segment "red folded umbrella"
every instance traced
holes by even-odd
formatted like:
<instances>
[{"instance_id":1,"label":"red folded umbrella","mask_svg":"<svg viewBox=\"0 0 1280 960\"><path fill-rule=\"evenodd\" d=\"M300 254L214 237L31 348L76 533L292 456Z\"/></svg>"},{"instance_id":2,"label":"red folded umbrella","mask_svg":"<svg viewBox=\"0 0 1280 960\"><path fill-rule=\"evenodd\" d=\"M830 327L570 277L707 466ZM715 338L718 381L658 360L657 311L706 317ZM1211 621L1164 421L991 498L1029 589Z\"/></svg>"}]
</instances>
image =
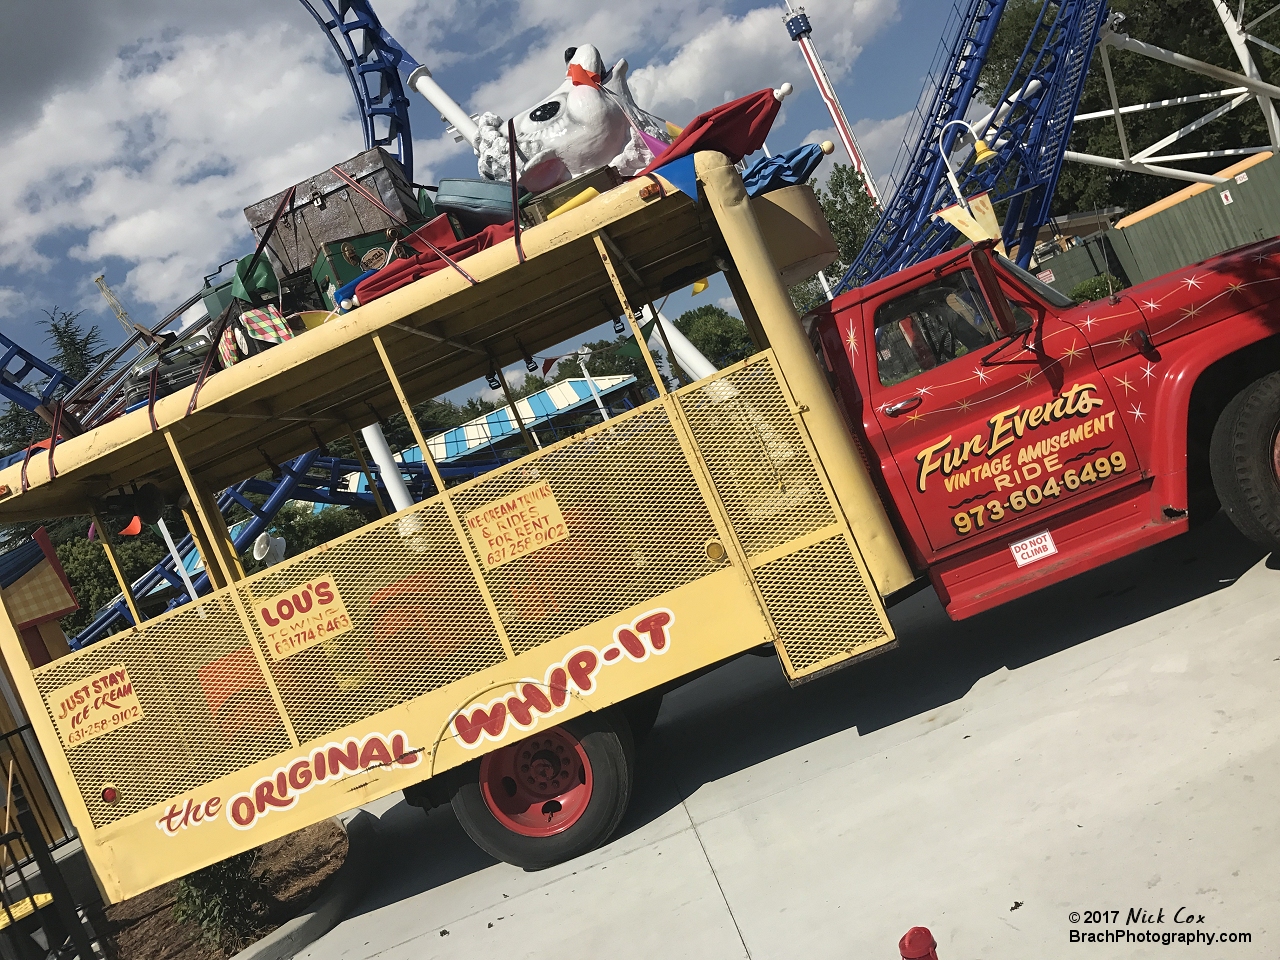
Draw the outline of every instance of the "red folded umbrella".
<instances>
[{"instance_id":1,"label":"red folded umbrella","mask_svg":"<svg viewBox=\"0 0 1280 960\"><path fill-rule=\"evenodd\" d=\"M426 252L392 262L357 285L356 294L358 302L363 305L417 280L450 266L435 252L427 248ZM514 226L512 222L499 225L492 225L472 236L437 249L454 261L460 261L501 242L514 235ZM414 236L405 240L413 246Z\"/></svg>"},{"instance_id":2,"label":"red folded umbrella","mask_svg":"<svg viewBox=\"0 0 1280 960\"><path fill-rule=\"evenodd\" d=\"M656 157L639 175L647 174L659 167L696 151L718 151L725 154L735 163L761 147L779 111L781 103L775 96L772 89L765 89L714 108L696 117L660 156Z\"/></svg>"}]
</instances>

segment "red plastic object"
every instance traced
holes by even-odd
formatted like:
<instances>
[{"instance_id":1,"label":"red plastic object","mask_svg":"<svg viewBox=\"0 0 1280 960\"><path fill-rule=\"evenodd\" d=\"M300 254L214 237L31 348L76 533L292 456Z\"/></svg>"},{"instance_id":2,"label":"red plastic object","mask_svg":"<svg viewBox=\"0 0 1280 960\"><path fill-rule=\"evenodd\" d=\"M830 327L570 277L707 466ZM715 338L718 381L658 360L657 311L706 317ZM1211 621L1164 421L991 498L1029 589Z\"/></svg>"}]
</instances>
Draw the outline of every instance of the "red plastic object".
<instances>
[{"instance_id":1,"label":"red plastic object","mask_svg":"<svg viewBox=\"0 0 1280 960\"><path fill-rule=\"evenodd\" d=\"M139 516L134 516L130 522L123 530L119 531L119 535L124 536L134 536L139 534L142 529L142 522Z\"/></svg>"},{"instance_id":2,"label":"red plastic object","mask_svg":"<svg viewBox=\"0 0 1280 960\"><path fill-rule=\"evenodd\" d=\"M637 176L643 176L666 164L696 151L718 151L724 153L735 163L761 147L780 109L780 101L775 97L772 89L765 89L714 108L700 115L688 124L676 139Z\"/></svg>"},{"instance_id":3,"label":"red plastic object","mask_svg":"<svg viewBox=\"0 0 1280 960\"><path fill-rule=\"evenodd\" d=\"M905 960L939 960L936 951L936 941L928 928L918 926L910 929L901 939L899 943L900 956Z\"/></svg>"},{"instance_id":4,"label":"red plastic object","mask_svg":"<svg viewBox=\"0 0 1280 960\"><path fill-rule=\"evenodd\" d=\"M447 262L429 249L423 253L393 262L358 284L355 293L360 304L366 304L412 282L434 273L449 266ZM491 225L479 233L446 246L437 245L439 250L456 262L504 241L514 235L514 225L510 222L500 225ZM413 242L412 236L407 241L411 246Z\"/></svg>"},{"instance_id":5,"label":"red plastic object","mask_svg":"<svg viewBox=\"0 0 1280 960\"><path fill-rule=\"evenodd\" d=\"M563 728L557 727L523 741L487 754L481 761L480 776L481 793L488 809L505 828L519 835L538 838L556 835L569 828L581 818L590 801L593 785L590 762L580 742Z\"/></svg>"}]
</instances>

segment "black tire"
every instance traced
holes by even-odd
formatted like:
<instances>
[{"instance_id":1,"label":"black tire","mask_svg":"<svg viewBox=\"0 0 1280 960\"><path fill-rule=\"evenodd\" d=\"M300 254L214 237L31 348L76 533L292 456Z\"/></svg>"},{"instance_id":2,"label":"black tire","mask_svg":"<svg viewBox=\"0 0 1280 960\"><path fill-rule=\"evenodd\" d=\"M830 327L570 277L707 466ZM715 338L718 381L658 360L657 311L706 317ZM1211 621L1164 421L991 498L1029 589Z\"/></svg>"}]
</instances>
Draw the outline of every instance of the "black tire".
<instances>
[{"instance_id":1,"label":"black tire","mask_svg":"<svg viewBox=\"0 0 1280 960\"><path fill-rule=\"evenodd\" d=\"M1277 475L1274 453L1280 422L1280 373L1272 373L1260 379L1239 393L1222 412L1215 427L1210 447L1210 466L1214 487L1224 510L1238 529L1248 538L1270 550L1280 549L1280 480Z\"/></svg>"},{"instance_id":2,"label":"black tire","mask_svg":"<svg viewBox=\"0 0 1280 960\"><path fill-rule=\"evenodd\" d=\"M642 745L651 732L659 715L663 699L663 691L657 690L641 694L623 702L620 707L629 724L633 740L636 746Z\"/></svg>"},{"instance_id":3,"label":"black tire","mask_svg":"<svg viewBox=\"0 0 1280 960\"><path fill-rule=\"evenodd\" d=\"M584 810L571 826L552 836L533 837L520 834L505 826L490 809L483 796L480 777L481 762L477 761L460 768L454 780L451 805L463 829L480 848L495 858L528 870L540 870L582 855L605 843L617 828L629 804L634 774L634 748L629 726L624 716L615 709L586 714L562 724L561 729L575 737L584 750L591 769L592 788ZM537 740L540 734L536 734L525 742Z\"/></svg>"}]
</instances>

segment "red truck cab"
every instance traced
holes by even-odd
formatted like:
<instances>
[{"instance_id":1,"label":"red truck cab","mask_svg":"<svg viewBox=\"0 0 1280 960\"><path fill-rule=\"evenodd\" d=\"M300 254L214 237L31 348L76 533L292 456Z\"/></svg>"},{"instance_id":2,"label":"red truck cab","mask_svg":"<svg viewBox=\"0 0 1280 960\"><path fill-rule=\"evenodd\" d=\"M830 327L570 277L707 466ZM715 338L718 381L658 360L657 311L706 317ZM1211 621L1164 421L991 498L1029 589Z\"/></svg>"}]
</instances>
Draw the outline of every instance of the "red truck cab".
<instances>
[{"instance_id":1,"label":"red truck cab","mask_svg":"<svg viewBox=\"0 0 1280 960\"><path fill-rule=\"evenodd\" d=\"M1280 446L1272 423L1280 414L1280 237L1235 250L1095 302L1077 304L989 249L961 247L836 298L811 316L813 334L853 433L890 509L909 559L932 583L953 619L966 617L1187 530L1192 516L1215 513L1220 499L1243 532L1271 545L1280 522ZM1266 423L1240 425L1244 399L1275 379L1252 418ZM1232 441L1254 462L1238 485L1232 480L1243 466L1227 462Z\"/></svg>"}]
</instances>

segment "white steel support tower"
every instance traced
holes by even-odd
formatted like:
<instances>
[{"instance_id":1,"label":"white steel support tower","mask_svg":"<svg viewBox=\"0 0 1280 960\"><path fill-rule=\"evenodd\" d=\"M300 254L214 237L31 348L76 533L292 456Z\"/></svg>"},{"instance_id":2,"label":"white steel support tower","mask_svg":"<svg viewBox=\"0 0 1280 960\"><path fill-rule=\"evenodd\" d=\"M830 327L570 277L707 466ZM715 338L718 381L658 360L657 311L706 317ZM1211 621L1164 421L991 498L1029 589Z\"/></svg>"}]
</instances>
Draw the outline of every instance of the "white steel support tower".
<instances>
[{"instance_id":1,"label":"white steel support tower","mask_svg":"<svg viewBox=\"0 0 1280 960\"><path fill-rule=\"evenodd\" d=\"M1224 178L1169 166L1180 161L1239 156L1280 150L1280 120L1275 103L1280 100L1280 87L1263 79L1247 46L1250 42L1277 53L1279 49L1248 32L1257 24L1280 11L1280 3L1246 23L1244 1L1234 13L1224 0L1208 0L1219 15L1241 67L1239 73L1134 39L1122 31L1123 14L1114 12L1099 37L1099 51L1111 102L1110 109L1077 115L1075 123L1113 118L1117 128L1121 153L1119 159L1066 151L1066 159L1087 164L1193 182L1220 184L1227 182ZM1127 51L1185 69L1226 85L1221 89L1140 104L1122 106L1116 94L1110 49ZM1169 152L1173 144L1233 110L1252 101L1261 109L1268 131L1269 144L1210 151ZM1123 121L1126 115L1212 100L1227 101L1144 149L1132 150Z\"/></svg>"},{"instance_id":2,"label":"white steel support tower","mask_svg":"<svg viewBox=\"0 0 1280 960\"><path fill-rule=\"evenodd\" d=\"M859 148L852 127L844 113L834 88L827 74L811 38L812 28L803 6L793 9L789 0L785 0L786 13L783 18L791 39L799 44L806 62L833 120L838 135L856 170L862 174L867 191L877 205L882 205L879 190Z\"/></svg>"}]
</instances>

